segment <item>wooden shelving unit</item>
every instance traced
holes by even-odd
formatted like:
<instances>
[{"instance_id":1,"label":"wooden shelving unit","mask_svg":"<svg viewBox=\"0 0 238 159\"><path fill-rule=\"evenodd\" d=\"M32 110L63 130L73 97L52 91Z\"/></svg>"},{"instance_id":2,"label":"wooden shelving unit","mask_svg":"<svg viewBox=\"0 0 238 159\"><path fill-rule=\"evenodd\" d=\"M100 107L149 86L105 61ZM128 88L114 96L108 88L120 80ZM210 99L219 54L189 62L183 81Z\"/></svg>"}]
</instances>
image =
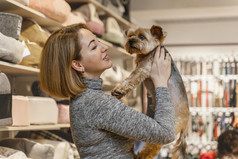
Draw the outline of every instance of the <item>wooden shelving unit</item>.
<instances>
[{"instance_id":1,"label":"wooden shelving unit","mask_svg":"<svg viewBox=\"0 0 238 159\"><path fill-rule=\"evenodd\" d=\"M34 130L58 130L64 128L69 128L70 126L70 124L56 124L54 125L36 125L24 126L20 127L16 126L3 126L1 127L0 125L0 132L3 131L19 131Z\"/></svg>"},{"instance_id":2,"label":"wooden shelving unit","mask_svg":"<svg viewBox=\"0 0 238 159\"><path fill-rule=\"evenodd\" d=\"M39 70L39 69L28 67L16 64L13 64L8 62L0 61L0 71L1 71L8 74L21 75L38 75L40 71Z\"/></svg>"},{"instance_id":3,"label":"wooden shelving unit","mask_svg":"<svg viewBox=\"0 0 238 159\"><path fill-rule=\"evenodd\" d=\"M38 24L44 27L45 27L50 30L54 30L59 28L63 26L62 24L50 18L39 12L24 5L16 1L12 0L0 0L0 11L3 12L11 13L19 15L23 17L35 20Z\"/></svg>"},{"instance_id":4,"label":"wooden shelving unit","mask_svg":"<svg viewBox=\"0 0 238 159\"><path fill-rule=\"evenodd\" d=\"M133 26L133 24L128 21L124 19L118 15L112 12L112 11L105 7L101 4L95 0L66 0L67 2L72 3L81 3L79 2L83 3L82 2L86 3L90 3L94 4L96 8L98 11L102 11L106 13L109 16L111 16L115 18L120 24L121 26L122 24L123 28L129 28Z\"/></svg>"},{"instance_id":5,"label":"wooden shelving unit","mask_svg":"<svg viewBox=\"0 0 238 159\"><path fill-rule=\"evenodd\" d=\"M53 31L59 28L63 27L63 24L52 19L39 12L24 5L16 1L12 0L0 0L0 12L13 13L21 16L25 18L31 19L35 21L41 26L49 30L49 31ZM1 71L9 75L13 75L14 78L18 76L25 76L37 78L40 71L39 69L11 63L0 60L0 71ZM57 124L53 125L34 125L18 127L16 126L0 126L0 132L5 131L9 131L10 133L14 133L14 131L38 130L56 130L64 128L69 128L71 124ZM107 45L109 49L108 52L109 56L113 59L120 60L122 61L126 59L132 60L136 56L128 54L122 47L113 45L113 44L102 39L98 39L104 44ZM65 0L70 3L79 2L89 2L94 4L99 11L103 11L110 16L114 17L123 28L128 28L132 26L132 24L121 17L115 14L103 6L95 0ZM14 135L11 136L14 137Z\"/></svg>"}]
</instances>

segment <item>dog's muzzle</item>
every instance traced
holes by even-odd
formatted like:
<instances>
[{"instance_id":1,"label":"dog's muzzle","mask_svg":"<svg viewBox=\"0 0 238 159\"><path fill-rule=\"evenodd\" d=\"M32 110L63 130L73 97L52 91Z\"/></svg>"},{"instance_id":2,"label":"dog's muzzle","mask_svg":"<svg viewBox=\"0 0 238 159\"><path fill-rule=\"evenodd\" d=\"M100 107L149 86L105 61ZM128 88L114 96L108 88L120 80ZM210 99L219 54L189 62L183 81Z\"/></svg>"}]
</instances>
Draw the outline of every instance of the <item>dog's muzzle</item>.
<instances>
[{"instance_id":1,"label":"dog's muzzle","mask_svg":"<svg viewBox=\"0 0 238 159\"><path fill-rule=\"evenodd\" d=\"M134 46L132 45L137 41L134 39L130 39L129 42L130 46Z\"/></svg>"}]
</instances>

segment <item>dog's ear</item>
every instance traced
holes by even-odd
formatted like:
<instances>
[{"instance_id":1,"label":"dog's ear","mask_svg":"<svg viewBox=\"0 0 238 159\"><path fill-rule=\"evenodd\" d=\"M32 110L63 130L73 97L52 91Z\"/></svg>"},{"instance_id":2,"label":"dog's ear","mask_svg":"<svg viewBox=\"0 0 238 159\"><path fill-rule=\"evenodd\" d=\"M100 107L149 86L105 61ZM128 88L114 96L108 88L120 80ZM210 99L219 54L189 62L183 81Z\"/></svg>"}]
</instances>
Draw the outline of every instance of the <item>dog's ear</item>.
<instances>
[{"instance_id":1,"label":"dog's ear","mask_svg":"<svg viewBox=\"0 0 238 159\"><path fill-rule=\"evenodd\" d=\"M123 31L125 33L123 34L127 36L127 34L129 29L127 29Z\"/></svg>"},{"instance_id":2,"label":"dog's ear","mask_svg":"<svg viewBox=\"0 0 238 159\"><path fill-rule=\"evenodd\" d=\"M162 43L165 37L163 33L162 27L161 27L157 25L158 26L154 25L153 25L150 30L151 34Z\"/></svg>"}]
</instances>

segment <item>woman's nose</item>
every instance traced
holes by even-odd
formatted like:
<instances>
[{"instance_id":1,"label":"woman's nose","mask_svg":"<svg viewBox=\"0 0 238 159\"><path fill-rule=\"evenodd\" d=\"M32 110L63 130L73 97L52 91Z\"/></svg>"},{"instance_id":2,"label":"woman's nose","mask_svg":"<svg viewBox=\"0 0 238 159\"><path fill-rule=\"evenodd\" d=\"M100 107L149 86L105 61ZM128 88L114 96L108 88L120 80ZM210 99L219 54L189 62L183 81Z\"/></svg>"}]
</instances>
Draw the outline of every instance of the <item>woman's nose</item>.
<instances>
[{"instance_id":1,"label":"woman's nose","mask_svg":"<svg viewBox=\"0 0 238 159\"><path fill-rule=\"evenodd\" d=\"M105 45L101 43L101 46L102 52L106 52L108 50L108 46Z\"/></svg>"}]
</instances>

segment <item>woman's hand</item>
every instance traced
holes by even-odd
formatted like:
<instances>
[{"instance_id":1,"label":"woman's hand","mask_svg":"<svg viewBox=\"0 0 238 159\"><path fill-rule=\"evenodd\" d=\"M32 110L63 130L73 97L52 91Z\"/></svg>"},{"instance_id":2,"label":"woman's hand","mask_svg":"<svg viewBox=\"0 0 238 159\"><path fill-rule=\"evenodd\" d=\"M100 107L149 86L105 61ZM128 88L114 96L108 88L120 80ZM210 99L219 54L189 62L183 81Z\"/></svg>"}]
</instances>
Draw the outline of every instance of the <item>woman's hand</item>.
<instances>
[{"instance_id":1,"label":"woman's hand","mask_svg":"<svg viewBox=\"0 0 238 159\"><path fill-rule=\"evenodd\" d=\"M168 80L170 76L171 72L171 58L169 54L167 53L165 53L165 51L164 47L157 47L153 62L151 71L150 75L153 82L155 86L155 88L160 87L168 87Z\"/></svg>"}]
</instances>

